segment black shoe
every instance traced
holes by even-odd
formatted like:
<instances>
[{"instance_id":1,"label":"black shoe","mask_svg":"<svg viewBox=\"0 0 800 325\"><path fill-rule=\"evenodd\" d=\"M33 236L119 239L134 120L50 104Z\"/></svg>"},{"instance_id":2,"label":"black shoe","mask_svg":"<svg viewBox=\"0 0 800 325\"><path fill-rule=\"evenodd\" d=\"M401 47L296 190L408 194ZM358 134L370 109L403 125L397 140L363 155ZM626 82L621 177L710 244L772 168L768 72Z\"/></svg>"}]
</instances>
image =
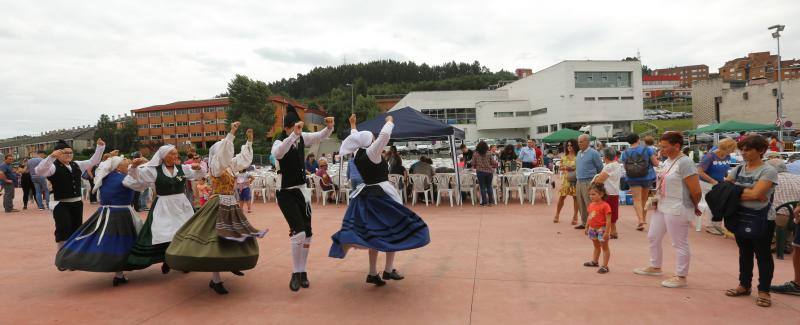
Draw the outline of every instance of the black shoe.
<instances>
[{"instance_id":1,"label":"black shoe","mask_svg":"<svg viewBox=\"0 0 800 325\"><path fill-rule=\"evenodd\" d=\"M124 277L120 278L115 276L112 283L114 288L115 287L116 287L123 284L127 284L128 283L128 279Z\"/></svg>"},{"instance_id":2,"label":"black shoe","mask_svg":"<svg viewBox=\"0 0 800 325\"><path fill-rule=\"evenodd\" d=\"M393 269L391 273L389 272L383 272L382 277L383 280L401 280L405 278L400 274L394 269Z\"/></svg>"},{"instance_id":3,"label":"black shoe","mask_svg":"<svg viewBox=\"0 0 800 325\"><path fill-rule=\"evenodd\" d=\"M292 273L292 275L289 286L292 291L299 291L301 286L301 273L297 272L298 273Z\"/></svg>"},{"instance_id":4,"label":"black shoe","mask_svg":"<svg viewBox=\"0 0 800 325\"><path fill-rule=\"evenodd\" d=\"M368 275L366 279L366 282L369 283L374 284L377 286L383 286L387 283L384 281L376 274L377 275Z\"/></svg>"},{"instance_id":5,"label":"black shoe","mask_svg":"<svg viewBox=\"0 0 800 325\"><path fill-rule=\"evenodd\" d=\"M223 285L223 282L217 283L213 282L213 280L209 282L209 287L213 289L216 293L220 295L224 295L229 293L225 288Z\"/></svg>"},{"instance_id":6,"label":"black shoe","mask_svg":"<svg viewBox=\"0 0 800 325\"><path fill-rule=\"evenodd\" d=\"M575 227L573 228L575 229L585 229L585 225L579 225Z\"/></svg>"},{"instance_id":7,"label":"black shoe","mask_svg":"<svg viewBox=\"0 0 800 325\"><path fill-rule=\"evenodd\" d=\"M235 271L231 271L232 274L239 276L243 276L246 275L242 272L237 270Z\"/></svg>"},{"instance_id":8,"label":"black shoe","mask_svg":"<svg viewBox=\"0 0 800 325\"><path fill-rule=\"evenodd\" d=\"M171 269L170 268L166 262L162 263L162 267L161 268L162 274L166 274L170 272Z\"/></svg>"}]
</instances>

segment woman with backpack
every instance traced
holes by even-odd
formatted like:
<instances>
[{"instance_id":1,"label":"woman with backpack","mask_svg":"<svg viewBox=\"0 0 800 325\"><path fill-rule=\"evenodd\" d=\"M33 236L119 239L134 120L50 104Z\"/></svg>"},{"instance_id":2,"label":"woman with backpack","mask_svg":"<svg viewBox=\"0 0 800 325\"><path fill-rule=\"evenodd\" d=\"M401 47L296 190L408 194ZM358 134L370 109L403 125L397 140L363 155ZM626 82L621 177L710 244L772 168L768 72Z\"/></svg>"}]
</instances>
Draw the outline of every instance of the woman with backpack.
<instances>
[{"instance_id":1,"label":"woman with backpack","mask_svg":"<svg viewBox=\"0 0 800 325\"><path fill-rule=\"evenodd\" d=\"M635 210L638 220L637 230L642 231L645 229L646 219L646 211L645 206L649 196L652 185L656 178L654 167L659 166L659 161L656 156L654 150L648 146L640 143L638 134L633 133L628 136L627 142L632 146L624 151L620 159L623 164L626 175L626 181L630 187Z\"/></svg>"}]
</instances>

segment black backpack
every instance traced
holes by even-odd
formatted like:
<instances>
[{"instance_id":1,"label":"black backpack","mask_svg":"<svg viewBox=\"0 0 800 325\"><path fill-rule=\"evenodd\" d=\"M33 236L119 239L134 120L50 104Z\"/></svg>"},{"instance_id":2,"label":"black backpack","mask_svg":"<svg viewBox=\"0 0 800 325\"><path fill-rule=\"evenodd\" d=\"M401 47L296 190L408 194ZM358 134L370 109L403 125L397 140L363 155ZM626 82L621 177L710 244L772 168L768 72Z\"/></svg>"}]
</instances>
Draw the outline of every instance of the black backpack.
<instances>
[{"instance_id":1,"label":"black backpack","mask_svg":"<svg viewBox=\"0 0 800 325\"><path fill-rule=\"evenodd\" d=\"M647 147L641 147L645 150L641 150L639 148L628 149L628 150L624 164L624 166L626 173L626 177L631 178L647 177L650 169L652 168L650 164L650 158L646 151Z\"/></svg>"}]
</instances>

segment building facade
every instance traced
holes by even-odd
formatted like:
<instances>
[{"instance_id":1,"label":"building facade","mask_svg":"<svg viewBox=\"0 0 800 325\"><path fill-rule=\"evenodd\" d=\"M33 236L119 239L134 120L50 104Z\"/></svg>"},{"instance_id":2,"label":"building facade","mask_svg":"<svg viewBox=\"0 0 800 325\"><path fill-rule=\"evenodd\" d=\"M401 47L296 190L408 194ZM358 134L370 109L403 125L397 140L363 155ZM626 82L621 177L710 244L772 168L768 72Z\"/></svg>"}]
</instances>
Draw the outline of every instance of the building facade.
<instances>
[{"instance_id":1,"label":"building facade","mask_svg":"<svg viewBox=\"0 0 800 325\"><path fill-rule=\"evenodd\" d=\"M612 124L614 131L630 131L631 121L643 119L642 101L641 64L637 61L564 61L494 90L444 91L427 91L410 93L394 106L392 110L409 106L435 118L464 130L469 141L485 138L541 138L564 127L576 129L589 124Z\"/></svg>"},{"instance_id":2,"label":"building facade","mask_svg":"<svg viewBox=\"0 0 800 325\"><path fill-rule=\"evenodd\" d=\"M691 98L691 88L686 88L680 87L681 81L679 76L666 75L658 76L651 75L642 77L643 96L644 100L679 99L677 98L686 99Z\"/></svg>"},{"instance_id":3,"label":"building facade","mask_svg":"<svg viewBox=\"0 0 800 325\"><path fill-rule=\"evenodd\" d=\"M189 146L208 148L215 142L224 138L227 133L227 122L226 111L230 104L229 98L219 98L215 99L183 101L162 105L158 105L132 110L138 129L138 139L140 143L158 143L171 144L178 147ZM278 96L273 96L269 98L275 108L275 121L270 134L282 128L281 122L285 113L285 109L289 103L297 107L298 113L305 122L308 129L314 131L324 128L324 120L325 112L321 109L312 109L288 99Z\"/></svg>"},{"instance_id":4,"label":"building facade","mask_svg":"<svg viewBox=\"0 0 800 325\"><path fill-rule=\"evenodd\" d=\"M653 70L652 75L655 76L672 76L679 77L680 81L678 87L685 88L691 88L694 81L705 80L709 78L709 69L707 65L691 65L689 66L685 66L659 69Z\"/></svg>"},{"instance_id":5,"label":"building facade","mask_svg":"<svg viewBox=\"0 0 800 325\"><path fill-rule=\"evenodd\" d=\"M8 139L0 140L0 152L3 156L7 154L12 154L16 159L29 158L33 156L39 150L48 152L52 151L58 140L64 140L78 153L86 149L91 149L94 145L94 132L96 128L93 126L81 126L68 129L57 130L46 132L38 136L21 136Z\"/></svg>"},{"instance_id":6,"label":"building facade","mask_svg":"<svg viewBox=\"0 0 800 325\"><path fill-rule=\"evenodd\" d=\"M695 126L705 124L711 124L722 121L733 120L767 124L775 124L777 117L777 83L760 83L747 85L741 82L726 81L721 78L715 78L697 82L692 89L692 108ZM791 121L795 124L800 123L800 80L787 80L782 83L783 99L783 113L786 117L782 121Z\"/></svg>"},{"instance_id":7,"label":"building facade","mask_svg":"<svg viewBox=\"0 0 800 325\"><path fill-rule=\"evenodd\" d=\"M746 57L738 58L726 62L719 70L720 75L724 81L739 80L748 82L752 80L765 79L767 83L776 82L778 76L777 65L779 57L768 52L761 52L749 53ZM781 63L782 80L800 79L800 60L793 59L791 60L783 60Z\"/></svg>"}]
</instances>

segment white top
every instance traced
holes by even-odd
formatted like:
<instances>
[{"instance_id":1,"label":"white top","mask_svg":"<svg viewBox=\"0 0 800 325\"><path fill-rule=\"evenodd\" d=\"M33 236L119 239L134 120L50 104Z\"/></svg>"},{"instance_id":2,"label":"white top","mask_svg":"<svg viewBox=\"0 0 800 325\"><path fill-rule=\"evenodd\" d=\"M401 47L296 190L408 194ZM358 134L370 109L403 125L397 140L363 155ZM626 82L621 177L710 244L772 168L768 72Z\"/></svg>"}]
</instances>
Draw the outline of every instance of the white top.
<instances>
[{"instance_id":1,"label":"white top","mask_svg":"<svg viewBox=\"0 0 800 325\"><path fill-rule=\"evenodd\" d=\"M214 144L209 152L209 170L212 176L219 177L225 169L230 168L232 172L238 172L250 166L253 158L252 142L247 142L241 146L241 150L239 154L234 155L235 151L233 141L235 136L229 132L226 137Z\"/></svg>"},{"instance_id":2,"label":"white top","mask_svg":"<svg viewBox=\"0 0 800 325\"><path fill-rule=\"evenodd\" d=\"M100 163L106 146L97 146L97 147L93 155L89 160L79 161L74 161L79 167L82 173ZM54 163L56 158L49 156L44 159L36 166L35 171L37 176L48 177L52 176L55 172L56 169ZM66 168L71 171L71 166L67 163Z\"/></svg>"},{"instance_id":3,"label":"white top","mask_svg":"<svg viewBox=\"0 0 800 325\"><path fill-rule=\"evenodd\" d=\"M666 214L675 215L683 215L690 219L693 215L693 210L694 204L691 200L690 193L684 181L685 178L696 174L696 169L693 162L686 156L681 155L675 159L667 159L664 163L663 171L658 176L657 181L658 186L657 195L659 195L657 206L658 211Z\"/></svg>"},{"instance_id":4,"label":"white top","mask_svg":"<svg viewBox=\"0 0 800 325\"><path fill-rule=\"evenodd\" d=\"M282 159L285 154L289 151L291 147L296 145L300 137L293 132L292 132L283 140L276 140L272 146L271 153L276 159ZM326 128L318 132L313 133L301 132L301 135L306 146L310 146L321 142L323 139L328 138L333 131L333 127L326 127Z\"/></svg>"},{"instance_id":5,"label":"white top","mask_svg":"<svg viewBox=\"0 0 800 325\"><path fill-rule=\"evenodd\" d=\"M604 165L602 172L605 172L608 176L604 183L604 186L608 195L619 195L620 191L620 181L622 174L623 169L621 164L616 161Z\"/></svg>"},{"instance_id":6,"label":"white top","mask_svg":"<svg viewBox=\"0 0 800 325\"><path fill-rule=\"evenodd\" d=\"M377 164L381 162L383 149L388 145L394 125L395 124L391 122L387 122L382 128L377 138L366 149L367 154L369 158L373 163ZM358 132L356 129L351 129L351 135L352 135Z\"/></svg>"}]
</instances>

